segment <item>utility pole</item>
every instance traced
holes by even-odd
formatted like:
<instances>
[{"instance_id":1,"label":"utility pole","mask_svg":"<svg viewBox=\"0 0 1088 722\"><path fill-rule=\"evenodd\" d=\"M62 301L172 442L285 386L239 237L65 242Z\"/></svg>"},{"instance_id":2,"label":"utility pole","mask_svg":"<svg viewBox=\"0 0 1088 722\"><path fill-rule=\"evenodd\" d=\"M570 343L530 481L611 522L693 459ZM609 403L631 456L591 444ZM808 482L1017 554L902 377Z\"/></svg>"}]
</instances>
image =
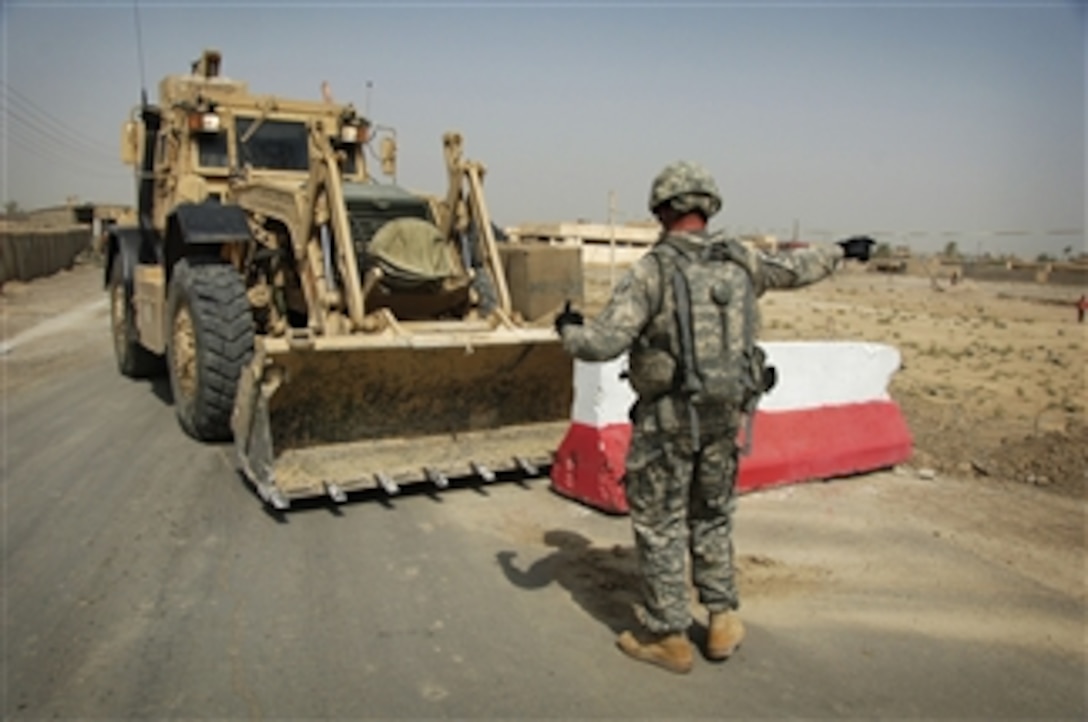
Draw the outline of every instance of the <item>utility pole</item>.
<instances>
[{"instance_id":1,"label":"utility pole","mask_svg":"<svg viewBox=\"0 0 1088 722\"><path fill-rule=\"evenodd\" d=\"M616 210L615 205L615 192L610 189L609 194L608 219L609 229L610 265L609 274L610 288L614 288L615 284L616 251L615 214Z\"/></svg>"}]
</instances>

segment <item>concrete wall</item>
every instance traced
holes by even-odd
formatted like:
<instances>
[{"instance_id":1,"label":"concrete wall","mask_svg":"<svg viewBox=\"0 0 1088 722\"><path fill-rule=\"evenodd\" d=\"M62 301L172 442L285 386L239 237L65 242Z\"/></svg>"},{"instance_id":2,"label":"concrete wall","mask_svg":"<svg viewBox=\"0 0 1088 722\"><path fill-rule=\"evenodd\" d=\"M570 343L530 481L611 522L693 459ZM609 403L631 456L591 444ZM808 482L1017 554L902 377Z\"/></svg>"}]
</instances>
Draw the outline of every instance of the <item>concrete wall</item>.
<instances>
[{"instance_id":1,"label":"concrete wall","mask_svg":"<svg viewBox=\"0 0 1088 722\"><path fill-rule=\"evenodd\" d=\"M71 267L78 255L91 248L91 232L87 226L70 227L64 228L33 230L0 230L0 284L12 280L27 281L52 274L62 269Z\"/></svg>"},{"instance_id":2,"label":"concrete wall","mask_svg":"<svg viewBox=\"0 0 1088 722\"><path fill-rule=\"evenodd\" d=\"M554 316L567 299L579 305L584 301L583 263L580 246L554 246L542 243L503 243L498 246L507 278L513 310L521 314L524 319L531 321L547 316Z\"/></svg>"},{"instance_id":3,"label":"concrete wall","mask_svg":"<svg viewBox=\"0 0 1088 722\"><path fill-rule=\"evenodd\" d=\"M66 205L37 209L25 212L24 217L25 221L37 227L66 228L78 223L76 216L75 205Z\"/></svg>"},{"instance_id":4,"label":"concrete wall","mask_svg":"<svg viewBox=\"0 0 1088 722\"><path fill-rule=\"evenodd\" d=\"M505 231L512 240L561 241L588 244L610 244L613 240L620 244L650 246L659 238L660 226L618 224L614 225L593 223L528 223L506 228Z\"/></svg>"},{"instance_id":5,"label":"concrete wall","mask_svg":"<svg viewBox=\"0 0 1088 722\"><path fill-rule=\"evenodd\" d=\"M1064 285L1088 286L1088 266L1076 264L1011 264L1007 263L979 264L966 263L962 265L964 277L984 281L1042 283Z\"/></svg>"},{"instance_id":6,"label":"concrete wall","mask_svg":"<svg viewBox=\"0 0 1088 722\"><path fill-rule=\"evenodd\" d=\"M964 264L963 269L965 278L984 281L1007 282L1027 282L1032 283L1036 282L1037 271L1033 268L1026 267L1010 269L1003 265Z\"/></svg>"},{"instance_id":7,"label":"concrete wall","mask_svg":"<svg viewBox=\"0 0 1088 722\"><path fill-rule=\"evenodd\" d=\"M1055 265L1049 273L1047 279L1049 283L1065 285L1074 285L1084 287L1088 287L1088 266L1061 266Z\"/></svg>"}]
</instances>

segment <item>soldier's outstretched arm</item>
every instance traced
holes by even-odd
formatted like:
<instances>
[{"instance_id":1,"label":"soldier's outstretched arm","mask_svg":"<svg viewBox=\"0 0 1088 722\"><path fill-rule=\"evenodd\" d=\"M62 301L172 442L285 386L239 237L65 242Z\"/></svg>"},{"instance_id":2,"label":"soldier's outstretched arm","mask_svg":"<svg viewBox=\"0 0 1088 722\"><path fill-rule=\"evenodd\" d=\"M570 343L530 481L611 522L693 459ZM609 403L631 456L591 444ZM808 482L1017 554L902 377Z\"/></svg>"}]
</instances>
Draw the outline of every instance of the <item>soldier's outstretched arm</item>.
<instances>
[{"instance_id":1,"label":"soldier's outstretched arm","mask_svg":"<svg viewBox=\"0 0 1088 722\"><path fill-rule=\"evenodd\" d=\"M820 244L779 254L770 254L758 253L760 275L764 289L783 288L797 288L817 282L832 274L841 265L844 254L842 247L835 245L824 245Z\"/></svg>"},{"instance_id":2,"label":"soldier's outstretched arm","mask_svg":"<svg viewBox=\"0 0 1088 722\"><path fill-rule=\"evenodd\" d=\"M568 325L561 330L564 349L573 356L586 361L606 361L618 356L630 347L653 313L652 305L657 297L656 264L646 255L624 275L617 284L608 303L599 315L582 325Z\"/></svg>"}]
</instances>

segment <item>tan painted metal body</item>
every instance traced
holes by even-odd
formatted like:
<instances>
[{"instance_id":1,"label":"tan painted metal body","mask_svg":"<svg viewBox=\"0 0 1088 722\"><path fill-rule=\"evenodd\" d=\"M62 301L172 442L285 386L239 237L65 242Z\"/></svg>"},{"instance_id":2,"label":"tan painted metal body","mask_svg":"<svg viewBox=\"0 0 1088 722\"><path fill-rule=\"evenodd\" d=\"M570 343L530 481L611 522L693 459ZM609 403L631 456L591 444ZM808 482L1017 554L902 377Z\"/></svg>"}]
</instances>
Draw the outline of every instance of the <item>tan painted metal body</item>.
<instances>
[{"instance_id":1,"label":"tan painted metal body","mask_svg":"<svg viewBox=\"0 0 1088 722\"><path fill-rule=\"evenodd\" d=\"M370 176L366 160L372 133L379 141L383 172L394 174L396 149L392 134L362 118L351 105L252 94L245 83L218 76L219 54L207 50L189 75L165 77L159 87L164 126L155 139L145 139L142 123L129 122L123 131L122 159L138 167L144 142L155 142L153 228L169 237L171 212L181 204L214 202L244 209L250 237L242 242L223 243L216 251L244 280L256 331L253 359L242 371L231 422L240 467L266 500L280 507L292 498L323 493L339 498L341 491L414 477L438 483L448 476L546 465L563 432L571 401L571 364L551 329L525 328L511 298L483 190L484 166L463 157L461 134L447 132L442 141L450 185L442 197L415 195ZM439 286L407 289L393 286L369 257L367 227L395 221L397 202L426 217L445 241L453 276ZM134 300L141 344L160 354L168 345L169 266L142 263L135 272ZM244 148L262 129L300 127L306 127L306 163L273 168L252 164ZM491 304L482 295L482 280L491 282Z\"/></svg>"}]
</instances>

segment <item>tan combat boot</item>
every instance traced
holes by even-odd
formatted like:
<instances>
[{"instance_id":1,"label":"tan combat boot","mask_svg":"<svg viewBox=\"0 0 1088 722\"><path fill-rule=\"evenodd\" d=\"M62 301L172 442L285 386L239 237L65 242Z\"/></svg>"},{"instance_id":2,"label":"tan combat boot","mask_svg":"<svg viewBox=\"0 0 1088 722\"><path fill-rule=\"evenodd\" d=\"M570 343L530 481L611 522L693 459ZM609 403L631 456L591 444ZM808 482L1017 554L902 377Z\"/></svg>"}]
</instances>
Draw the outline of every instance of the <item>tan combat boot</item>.
<instances>
[{"instance_id":1,"label":"tan combat boot","mask_svg":"<svg viewBox=\"0 0 1088 722\"><path fill-rule=\"evenodd\" d=\"M657 665L675 673L689 673L693 665L693 647L684 633L676 633L662 635L647 635L647 642L641 642L630 631L624 631L617 639L617 646L627 655L635 659Z\"/></svg>"},{"instance_id":2,"label":"tan combat boot","mask_svg":"<svg viewBox=\"0 0 1088 722\"><path fill-rule=\"evenodd\" d=\"M707 657L713 660L724 660L731 656L741 644L745 634L744 627L738 615L732 611L711 613L709 627L707 645Z\"/></svg>"}]
</instances>

